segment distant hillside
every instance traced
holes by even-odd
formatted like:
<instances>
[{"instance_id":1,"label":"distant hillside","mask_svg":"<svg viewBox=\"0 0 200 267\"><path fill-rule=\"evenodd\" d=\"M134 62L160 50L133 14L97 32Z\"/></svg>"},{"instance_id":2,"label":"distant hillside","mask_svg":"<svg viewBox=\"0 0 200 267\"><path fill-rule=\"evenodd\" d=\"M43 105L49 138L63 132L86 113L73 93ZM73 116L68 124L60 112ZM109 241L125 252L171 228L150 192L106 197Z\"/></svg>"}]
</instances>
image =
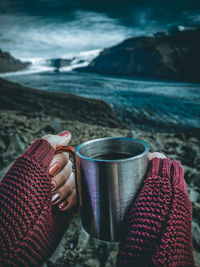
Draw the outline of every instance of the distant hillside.
<instances>
[{"instance_id":1,"label":"distant hillside","mask_svg":"<svg viewBox=\"0 0 200 267\"><path fill-rule=\"evenodd\" d=\"M111 75L131 76L149 78L157 78L177 80L200 82L200 29L179 31L167 35L163 33L157 34L153 37L137 37L128 39L117 45L103 50L87 67L76 69L79 71L94 72L102 74Z\"/></svg>"},{"instance_id":2,"label":"distant hillside","mask_svg":"<svg viewBox=\"0 0 200 267\"><path fill-rule=\"evenodd\" d=\"M68 118L71 120L76 120L89 123L112 127L125 127L123 123L119 120L110 106L105 102L101 100L91 99L78 96L73 94L61 92L50 92L42 90L26 87L0 78L0 110L7 110L22 111L29 114L40 114L58 116L64 119Z\"/></svg>"},{"instance_id":3,"label":"distant hillside","mask_svg":"<svg viewBox=\"0 0 200 267\"><path fill-rule=\"evenodd\" d=\"M10 72L17 71L21 70L27 67L30 63L28 62L22 62L19 60L14 58L10 53L6 52L5 52L0 49L0 73Z\"/></svg>"}]
</instances>

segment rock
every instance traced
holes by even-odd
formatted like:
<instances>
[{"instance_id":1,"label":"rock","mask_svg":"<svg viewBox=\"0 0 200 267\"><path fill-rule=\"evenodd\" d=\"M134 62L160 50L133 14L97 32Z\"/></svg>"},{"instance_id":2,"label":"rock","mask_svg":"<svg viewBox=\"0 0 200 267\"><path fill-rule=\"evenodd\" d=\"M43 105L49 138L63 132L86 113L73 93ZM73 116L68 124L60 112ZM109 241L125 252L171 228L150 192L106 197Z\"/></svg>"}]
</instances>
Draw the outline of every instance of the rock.
<instances>
[{"instance_id":1,"label":"rock","mask_svg":"<svg viewBox=\"0 0 200 267\"><path fill-rule=\"evenodd\" d=\"M192 203L193 213L193 219L194 219L199 222L200 222L200 204L198 203Z\"/></svg>"},{"instance_id":2,"label":"rock","mask_svg":"<svg viewBox=\"0 0 200 267\"><path fill-rule=\"evenodd\" d=\"M105 265L105 267L112 267L116 266L117 261L118 249L116 249L112 251L111 252L108 257L107 261Z\"/></svg>"},{"instance_id":3,"label":"rock","mask_svg":"<svg viewBox=\"0 0 200 267\"><path fill-rule=\"evenodd\" d=\"M137 139L138 137L138 135L136 131L132 129L131 130L130 129L127 137Z\"/></svg>"},{"instance_id":4,"label":"rock","mask_svg":"<svg viewBox=\"0 0 200 267\"><path fill-rule=\"evenodd\" d=\"M197 202L197 201L199 197L199 193L195 190L192 188L190 188L190 192L189 195L191 202Z\"/></svg>"},{"instance_id":5,"label":"rock","mask_svg":"<svg viewBox=\"0 0 200 267\"><path fill-rule=\"evenodd\" d=\"M200 227L196 222L192 222L192 227L193 241L194 247L198 252L200 248Z\"/></svg>"},{"instance_id":6,"label":"rock","mask_svg":"<svg viewBox=\"0 0 200 267\"><path fill-rule=\"evenodd\" d=\"M195 266L199 267L200 265L200 252L198 252L194 250L194 254Z\"/></svg>"},{"instance_id":7,"label":"rock","mask_svg":"<svg viewBox=\"0 0 200 267\"><path fill-rule=\"evenodd\" d=\"M6 149L6 145L4 141L0 138L0 151L5 151Z\"/></svg>"},{"instance_id":8,"label":"rock","mask_svg":"<svg viewBox=\"0 0 200 267\"><path fill-rule=\"evenodd\" d=\"M187 183L187 184L191 184L193 183L193 179L198 176L198 172L196 168L187 166L188 165L184 165L184 177Z\"/></svg>"},{"instance_id":9,"label":"rock","mask_svg":"<svg viewBox=\"0 0 200 267\"><path fill-rule=\"evenodd\" d=\"M56 134L62 131L62 128L60 120L53 120L49 122L50 123L46 125L43 129L46 133L51 133Z\"/></svg>"},{"instance_id":10,"label":"rock","mask_svg":"<svg viewBox=\"0 0 200 267\"><path fill-rule=\"evenodd\" d=\"M4 176L7 172L11 166L11 164L8 165L4 168L1 169L0 174L0 182Z\"/></svg>"},{"instance_id":11,"label":"rock","mask_svg":"<svg viewBox=\"0 0 200 267\"><path fill-rule=\"evenodd\" d=\"M54 252L51 256L49 260L52 264L55 264L58 260L58 259L62 258L65 251L65 249L63 245L63 244L62 240L61 242Z\"/></svg>"},{"instance_id":12,"label":"rock","mask_svg":"<svg viewBox=\"0 0 200 267\"><path fill-rule=\"evenodd\" d=\"M200 175L195 175L192 179L192 181L195 186L199 187L200 183Z\"/></svg>"},{"instance_id":13,"label":"rock","mask_svg":"<svg viewBox=\"0 0 200 267\"><path fill-rule=\"evenodd\" d=\"M18 134L12 134L9 136L10 144L8 148L8 151L12 151L16 152L20 151L21 152L25 150L25 146L21 139L20 138Z\"/></svg>"},{"instance_id":14,"label":"rock","mask_svg":"<svg viewBox=\"0 0 200 267\"><path fill-rule=\"evenodd\" d=\"M77 249L78 248L82 250L84 250L88 245L89 244L90 236L83 228L82 226L81 229L78 239L77 245Z\"/></svg>"},{"instance_id":15,"label":"rock","mask_svg":"<svg viewBox=\"0 0 200 267\"><path fill-rule=\"evenodd\" d=\"M196 59L200 57L200 28L193 30L186 30L170 35L155 37L136 37L128 39L119 44L109 48L105 49L86 67L75 69L78 71L94 72L102 74L111 75L133 76L151 78L162 78L167 79L200 82L200 61Z\"/></svg>"},{"instance_id":16,"label":"rock","mask_svg":"<svg viewBox=\"0 0 200 267\"><path fill-rule=\"evenodd\" d=\"M85 266L92 267L100 267L100 262L98 260L94 259L89 259L85 262Z\"/></svg>"}]
</instances>

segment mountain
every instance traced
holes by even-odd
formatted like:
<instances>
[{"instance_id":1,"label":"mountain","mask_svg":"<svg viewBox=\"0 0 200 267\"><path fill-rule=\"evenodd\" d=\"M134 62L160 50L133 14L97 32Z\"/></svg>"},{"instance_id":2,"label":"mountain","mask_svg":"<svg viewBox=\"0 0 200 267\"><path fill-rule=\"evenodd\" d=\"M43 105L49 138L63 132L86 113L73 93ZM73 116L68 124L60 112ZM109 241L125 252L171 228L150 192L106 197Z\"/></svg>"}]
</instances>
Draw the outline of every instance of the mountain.
<instances>
[{"instance_id":1,"label":"mountain","mask_svg":"<svg viewBox=\"0 0 200 267\"><path fill-rule=\"evenodd\" d=\"M10 72L17 71L21 70L27 67L30 63L28 62L23 62L19 60L14 58L10 53L6 52L5 52L0 49L0 73Z\"/></svg>"},{"instance_id":2,"label":"mountain","mask_svg":"<svg viewBox=\"0 0 200 267\"><path fill-rule=\"evenodd\" d=\"M159 33L151 37L136 37L128 39L119 44L112 47L104 49L87 67L76 69L79 71L94 72L108 75L131 76L145 78L156 78L187 81L200 82L200 28L181 31L177 28L172 31L168 36L166 33Z\"/></svg>"}]
</instances>

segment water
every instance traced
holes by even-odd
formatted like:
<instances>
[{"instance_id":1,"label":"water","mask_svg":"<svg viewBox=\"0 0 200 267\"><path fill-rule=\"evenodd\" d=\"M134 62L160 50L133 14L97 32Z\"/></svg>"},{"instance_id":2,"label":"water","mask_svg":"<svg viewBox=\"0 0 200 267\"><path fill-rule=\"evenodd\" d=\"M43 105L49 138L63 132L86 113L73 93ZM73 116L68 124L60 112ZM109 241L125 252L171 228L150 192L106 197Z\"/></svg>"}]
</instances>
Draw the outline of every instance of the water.
<instances>
[{"instance_id":1,"label":"water","mask_svg":"<svg viewBox=\"0 0 200 267\"><path fill-rule=\"evenodd\" d=\"M136 126L145 129L151 129L163 131L184 130L190 130L199 132L200 128L200 84L193 83L145 80L141 80L128 78L110 77L94 74L72 72L74 71L57 73L50 71L46 72L27 74L10 74L6 78L12 81L31 87L51 91L58 91L74 93L85 97L101 99L109 103L113 108L117 114L123 121L132 126Z\"/></svg>"}]
</instances>

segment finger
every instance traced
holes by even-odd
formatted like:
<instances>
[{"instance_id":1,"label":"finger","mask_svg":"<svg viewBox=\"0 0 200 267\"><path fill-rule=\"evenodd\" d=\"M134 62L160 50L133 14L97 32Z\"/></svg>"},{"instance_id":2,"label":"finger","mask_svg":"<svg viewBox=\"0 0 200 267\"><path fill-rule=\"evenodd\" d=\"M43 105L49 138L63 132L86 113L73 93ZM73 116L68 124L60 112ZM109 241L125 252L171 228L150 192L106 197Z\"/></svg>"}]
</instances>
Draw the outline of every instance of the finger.
<instances>
[{"instance_id":1,"label":"finger","mask_svg":"<svg viewBox=\"0 0 200 267\"><path fill-rule=\"evenodd\" d=\"M70 176L68 179L63 185L53 192L55 194L52 197L52 205L54 205L58 203L69 196L72 192L75 187L75 182L74 175L72 172Z\"/></svg>"},{"instance_id":2,"label":"finger","mask_svg":"<svg viewBox=\"0 0 200 267\"><path fill-rule=\"evenodd\" d=\"M52 178L52 191L54 191L63 185L70 176L72 172L72 163L73 162L69 161L68 162L65 168L64 168L56 175Z\"/></svg>"},{"instance_id":3,"label":"finger","mask_svg":"<svg viewBox=\"0 0 200 267\"><path fill-rule=\"evenodd\" d=\"M76 205L77 201L76 194L76 190L74 189L71 195L66 199L59 204L59 208L61 211L65 211L69 209L75 205Z\"/></svg>"},{"instance_id":4,"label":"finger","mask_svg":"<svg viewBox=\"0 0 200 267\"><path fill-rule=\"evenodd\" d=\"M50 164L49 171L50 176L52 177L59 173L66 165L67 164L69 160L69 156L68 153L58 153L60 154L55 154Z\"/></svg>"},{"instance_id":5,"label":"finger","mask_svg":"<svg viewBox=\"0 0 200 267\"><path fill-rule=\"evenodd\" d=\"M149 152L148 155L148 157L149 161L153 159L154 158L159 158L163 159L167 157L163 154L158 152L152 152L154 153Z\"/></svg>"},{"instance_id":6,"label":"finger","mask_svg":"<svg viewBox=\"0 0 200 267\"><path fill-rule=\"evenodd\" d=\"M67 163L69 159L69 157L68 153L61 153L54 155L54 156L50 164L49 171L50 176L54 176L55 175L61 170L62 170ZM43 136L43 139L47 140L54 148L57 146L62 145L66 146L69 142L71 139L71 135L69 131L65 131L57 135L47 135Z\"/></svg>"},{"instance_id":7,"label":"finger","mask_svg":"<svg viewBox=\"0 0 200 267\"><path fill-rule=\"evenodd\" d=\"M71 133L68 131L64 131L66 132L63 132L58 135L53 135L49 134L42 137L44 139L48 141L55 150L57 146L64 146L68 145L69 141L70 143L71 137Z\"/></svg>"}]
</instances>

